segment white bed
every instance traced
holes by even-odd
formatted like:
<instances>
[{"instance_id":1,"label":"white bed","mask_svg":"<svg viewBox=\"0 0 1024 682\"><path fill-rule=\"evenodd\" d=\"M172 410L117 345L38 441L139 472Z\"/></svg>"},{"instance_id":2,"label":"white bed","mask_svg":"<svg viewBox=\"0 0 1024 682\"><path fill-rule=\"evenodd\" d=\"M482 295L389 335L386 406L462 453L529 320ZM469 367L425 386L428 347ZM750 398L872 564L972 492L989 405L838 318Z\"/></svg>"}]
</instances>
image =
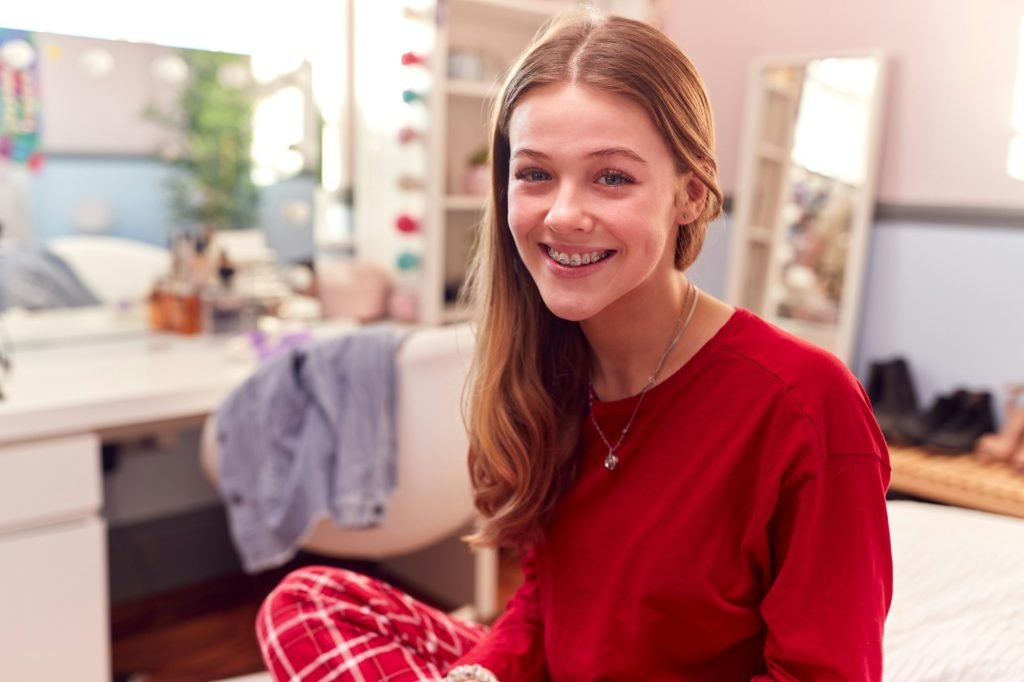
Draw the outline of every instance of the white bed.
<instances>
[{"instance_id":1,"label":"white bed","mask_svg":"<svg viewBox=\"0 0 1024 682\"><path fill-rule=\"evenodd\" d=\"M894 598L886 626L884 679L889 682L1024 682L1024 520L965 509L905 501L890 501L889 509L894 565Z\"/></svg>"}]
</instances>

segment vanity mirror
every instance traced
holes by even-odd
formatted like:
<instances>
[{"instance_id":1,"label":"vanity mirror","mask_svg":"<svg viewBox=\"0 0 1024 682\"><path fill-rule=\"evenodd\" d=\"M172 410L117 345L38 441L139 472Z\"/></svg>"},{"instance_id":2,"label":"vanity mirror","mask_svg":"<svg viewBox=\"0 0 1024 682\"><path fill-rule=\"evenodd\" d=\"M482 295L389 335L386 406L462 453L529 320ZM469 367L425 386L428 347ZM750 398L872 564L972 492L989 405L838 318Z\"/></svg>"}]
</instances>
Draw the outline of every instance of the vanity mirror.
<instances>
[{"instance_id":1,"label":"vanity mirror","mask_svg":"<svg viewBox=\"0 0 1024 682\"><path fill-rule=\"evenodd\" d=\"M763 58L754 64L750 75L733 225L727 296L730 301L803 338L830 351L849 364L858 321L865 257L875 200L875 184L885 86L885 59L877 51L837 55Z\"/></svg>"},{"instance_id":2,"label":"vanity mirror","mask_svg":"<svg viewBox=\"0 0 1024 682\"><path fill-rule=\"evenodd\" d=\"M248 55L146 43L0 28L0 167L0 322L16 347L144 332L152 323L152 306L146 305L157 280L187 269L190 291L216 284L219 273L230 268L236 293L250 297L254 272L274 282L280 296L288 293L276 266L313 261L314 200L319 182L321 120L313 99L312 70L307 59L274 45ZM185 255L189 268L177 267ZM202 253L211 238L215 248ZM178 245L188 241L193 253ZM187 278L174 277L175 287Z\"/></svg>"}]
</instances>

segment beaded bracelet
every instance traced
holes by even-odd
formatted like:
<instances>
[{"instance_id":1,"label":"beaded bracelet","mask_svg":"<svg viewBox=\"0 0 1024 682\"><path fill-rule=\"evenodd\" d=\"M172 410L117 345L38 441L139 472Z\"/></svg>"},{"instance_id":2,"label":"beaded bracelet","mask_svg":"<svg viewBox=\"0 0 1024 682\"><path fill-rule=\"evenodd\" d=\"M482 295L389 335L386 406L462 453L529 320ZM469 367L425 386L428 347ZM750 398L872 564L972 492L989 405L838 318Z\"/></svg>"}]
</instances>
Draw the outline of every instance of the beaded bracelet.
<instances>
[{"instance_id":1,"label":"beaded bracelet","mask_svg":"<svg viewBox=\"0 0 1024 682\"><path fill-rule=\"evenodd\" d=\"M444 678L443 682L499 682L497 677L489 670L477 664L470 665L462 665L450 670Z\"/></svg>"}]
</instances>

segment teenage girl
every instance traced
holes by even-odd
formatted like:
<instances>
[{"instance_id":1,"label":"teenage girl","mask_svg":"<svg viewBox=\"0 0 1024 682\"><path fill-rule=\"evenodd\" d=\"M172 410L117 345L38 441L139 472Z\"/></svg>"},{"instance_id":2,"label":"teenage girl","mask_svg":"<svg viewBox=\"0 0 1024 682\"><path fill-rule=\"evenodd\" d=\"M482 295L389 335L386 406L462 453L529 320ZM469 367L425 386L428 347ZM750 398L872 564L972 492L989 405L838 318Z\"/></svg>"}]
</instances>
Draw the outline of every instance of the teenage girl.
<instances>
[{"instance_id":1,"label":"teenage girl","mask_svg":"<svg viewBox=\"0 0 1024 682\"><path fill-rule=\"evenodd\" d=\"M524 582L492 628L460 622L364 576L326 568L303 569L289 576L264 604L257 626L267 664L278 680L478 680L487 682L705 680L881 680L883 626L891 598L892 566L884 493L890 477L888 453L861 385L837 358L699 290L685 277L720 206L711 109L701 77L677 46L651 26L622 18L575 11L552 23L512 68L495 108L491 141L492 187L469 284L478 315L476 355L468 389L469 465L482 523L470 542L522 551Z\"/></svg>"}]
</instances>

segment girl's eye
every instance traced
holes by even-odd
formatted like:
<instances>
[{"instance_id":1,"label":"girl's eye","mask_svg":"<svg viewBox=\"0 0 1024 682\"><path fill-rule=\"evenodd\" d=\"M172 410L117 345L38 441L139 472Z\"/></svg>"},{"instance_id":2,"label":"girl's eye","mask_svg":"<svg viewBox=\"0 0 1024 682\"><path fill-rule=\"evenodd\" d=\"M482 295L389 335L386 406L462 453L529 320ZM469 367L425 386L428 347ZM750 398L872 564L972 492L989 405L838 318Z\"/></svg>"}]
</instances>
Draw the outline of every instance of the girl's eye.
<instances>
[{"instance_id":1,"label":"girl's eye","mask_svg":"<svg viewBox=\"0 0 1024 682\"><path fill-rule=\"evenodd\" d=\"M600 183L610 187L616 187L633 183L632 179L628 176L618 171L610 170L602 172L599 178Z\"/></svg>"},{"instance_id":2,"label":"girl's eye","mask_svg":"<svg viewBox=\"0 0 1024 682\"><path fill-rule=\"evenodd\" d=\"M528 182L540 182L549 179L548 174L544 171L537 169L524 169L526 170L519 171L515 173L515 179L522 180Z\"/></svg>"}]
</instances>

